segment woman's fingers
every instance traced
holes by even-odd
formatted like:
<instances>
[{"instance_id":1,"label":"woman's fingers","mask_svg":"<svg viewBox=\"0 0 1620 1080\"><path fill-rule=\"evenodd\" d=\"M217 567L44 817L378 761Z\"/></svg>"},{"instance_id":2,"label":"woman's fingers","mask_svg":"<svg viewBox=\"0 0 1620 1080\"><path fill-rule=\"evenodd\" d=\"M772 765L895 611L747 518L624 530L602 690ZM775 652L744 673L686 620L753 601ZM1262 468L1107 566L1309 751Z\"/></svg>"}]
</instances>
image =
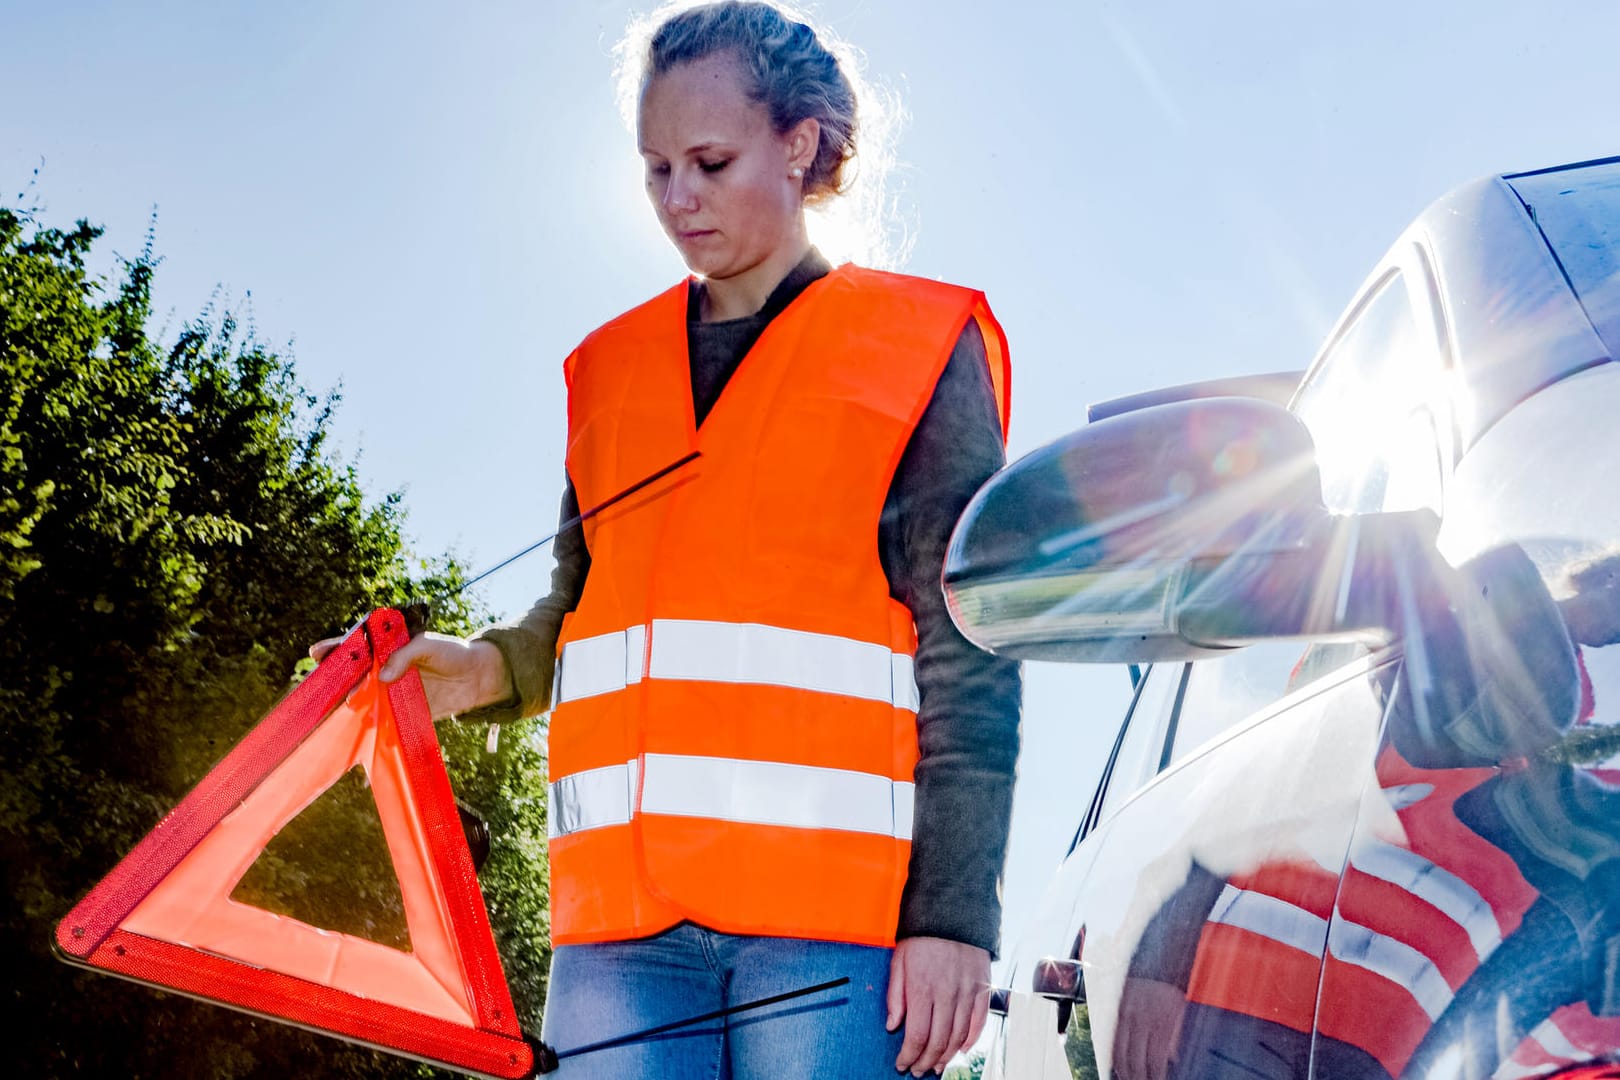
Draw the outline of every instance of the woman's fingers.
<instances>
[{"instance_id":1,"label":"woman's fingers","mask_svg":"<svg viewBox=\"0 0 1620 1080\"><path fill-rule=\"evenodd\" d=\"M443 647L438 635L422 634L412 639L395 651L383 665L379 674L384 683L396 682L411 667L421 667L424 678L431 674L455 678L455 654ZM449 639L460 645L459 639Z\"/></svg>"},{"instance_id":2,"label":"woman's fingers","mask_svg":"<svg viewBox=\"0 0 1620 1080\"><path fill-rule=\"evenodd\" d=\"M432 717L436 720L512 699L514 691L504 658L496 647L487 641L465 639L433 633L422 633L396 651L383 666L380 676L384 683L396 681L413 667L420 674Z\"/></svg>"},{"instance_id":3,"label":"woman's fingers","mask_svg":"<svg viewBox=\"0 0 1620 1080\"><path fill-rule=\"evenodd\" d=\"M896 981L900 981L906 1032L896 1064L897 1071L910 1071L917 1076L943 1069L953 1055L971 1042L977 1009L975 999L987 992L989 972L989 953L980 948L940 938L918 937L899 941L891 968L890 1019L893 1028Z\"/></svg>"},{"instance_id":4,"label":"woman's fingers","mask_svg":"<svg viewBox=\"0 0 1620 1080\"><path fill-rule=\"evenodd\" d=\"M514 694L510 676L500 651L487 641L470 641L452 636L428 632L417 635L391 654L380 670L379 677L383 683L394 683L414 667L420 675L431 715L436 720L510 699ZM345 639L334 636L310 646L309 655L319 661Z\"/></svg>"},{"instance_id":5,"label":"woman's fingers","mask_svg":"<svg viewBox=\"0 0 1620 1080\"><path fill-rule=\"evenodd\" d=\"M319 662L343 641L343 637L339 636L323 639L316 642L309 647L308 654L311 658Z\"/></svg>"}]
</instances>

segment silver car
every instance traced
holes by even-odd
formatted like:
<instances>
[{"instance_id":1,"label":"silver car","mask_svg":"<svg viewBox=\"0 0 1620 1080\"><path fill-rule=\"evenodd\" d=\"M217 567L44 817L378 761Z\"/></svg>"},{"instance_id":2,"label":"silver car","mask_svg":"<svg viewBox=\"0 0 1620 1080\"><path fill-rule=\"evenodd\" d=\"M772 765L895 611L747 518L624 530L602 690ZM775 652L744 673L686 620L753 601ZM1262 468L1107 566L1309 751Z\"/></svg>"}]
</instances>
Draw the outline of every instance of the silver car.
<instances>
[{"instance_id":1,"label":"silver car","mask_svg":"<svg viewBox=\"0 0 1620 1080\"><path fill-rule=\"evenodd\" d=\"M982 489L959 525L946 566L946 590L959 626L980 645L1011 657L1130 664L1135 693L1090 804L1076 806L1077 834L1032 928L1017 946L985 1075L1004 1078L1499 1078L1620 1075L1620 725L1620 588L1620 158L1487 178L1455 190L1422 213L1374 268L1303 377L1237 380L1150 393L1093 410L1091 424L1011 465ZM1079 714L1071 722L1112 725L1111 717Z\"/></svg>"}]
</instances>

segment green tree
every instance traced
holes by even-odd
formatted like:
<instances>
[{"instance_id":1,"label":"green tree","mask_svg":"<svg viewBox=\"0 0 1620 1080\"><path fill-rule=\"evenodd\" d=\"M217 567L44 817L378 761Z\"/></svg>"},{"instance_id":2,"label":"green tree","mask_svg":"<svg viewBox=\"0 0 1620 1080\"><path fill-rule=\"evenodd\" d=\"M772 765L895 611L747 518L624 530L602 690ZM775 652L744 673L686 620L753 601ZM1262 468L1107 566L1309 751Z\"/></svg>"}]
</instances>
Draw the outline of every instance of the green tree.
<instances>
[{"instance_id":1,"label":"green tree","mask_svg":"<svg viewBox=\"0 0 1620 1080\"><path fill-rule=\"evenodd\" d=\"M949 1066L943 1074L943 1080L979 1080L983 1077L986 1066L986 1053L982 1050L972 1050L967 1055L965 1061Z\"/></svg>"},{"instance_id":2,"label":"green tree","mask_svg":"<svg viewBox=\"0 0 1620 1080\"><path fill-rule=\"evenodd\" d=\"M0 209L0 864L7 902L0 919L1 956L17 988L9 1027L25 1033L20 1059L29 1075L235 1076L374 1076L423 1074L421 1066L67 968L47 954L53 925L286 691L309 642L340 629L374 606L438 594L437 629L464 631L486 614L457 589L466 576L451 556L417 557L406 542L400 495L367 501L354 471L331 455L326 442L337 395L304 392L289 359L266 347L229 311L205 311L165 347L151 335L152 242L109 283L86 269L99 230L82 221L69 229L45 228L30 212ZM486 753L483 730L440 729L456 790L491 821L497 841L480 877L525 1026L537 1027L547 961L544 789L540 738L532 723L503 733L497 753ZM350 866L338 876L362 884L391 868Z\"/></svg>"}]
</instances>

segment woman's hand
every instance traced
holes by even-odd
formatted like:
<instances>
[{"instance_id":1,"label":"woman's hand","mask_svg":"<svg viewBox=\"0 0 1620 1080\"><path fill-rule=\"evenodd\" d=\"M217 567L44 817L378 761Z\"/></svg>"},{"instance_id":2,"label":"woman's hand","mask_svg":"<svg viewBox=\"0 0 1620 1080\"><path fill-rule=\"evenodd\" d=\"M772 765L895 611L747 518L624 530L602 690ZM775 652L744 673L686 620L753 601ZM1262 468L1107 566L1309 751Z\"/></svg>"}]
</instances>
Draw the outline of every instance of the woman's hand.
<instances>
[{"instance_id":1,"label":"woman's hand","mask_svg":"<svg viewBox=\"0 0 1620 1080\"><path fill-rule=\"evenodd\" d=\"M416 668L421 678L432 718L437 720L510 699L514 694L507 666L499 650L492 643L427 632L418 635L392 654L381 670L380 677L385 684L397 681L411 668ZM318 661L344 640L340 637L321 640L309 649L310 656Z\"/></svg>"},{"instance_id":2,"label":"woman's hand","mask_svg":"<svg viewBox=\"0 0 1620 1080\"><path fill-rule=\"evenodd\" d=\"M953 1055L974 1043L988 1018L990 962L989 952L976 946L940 938L916 937L899 940L892 958L888 991L888 1031L896 1030L904 1019L906 1032L896 1069L919 1077L931 1071L941 1073Z\"/></svg>"}]
</instances>

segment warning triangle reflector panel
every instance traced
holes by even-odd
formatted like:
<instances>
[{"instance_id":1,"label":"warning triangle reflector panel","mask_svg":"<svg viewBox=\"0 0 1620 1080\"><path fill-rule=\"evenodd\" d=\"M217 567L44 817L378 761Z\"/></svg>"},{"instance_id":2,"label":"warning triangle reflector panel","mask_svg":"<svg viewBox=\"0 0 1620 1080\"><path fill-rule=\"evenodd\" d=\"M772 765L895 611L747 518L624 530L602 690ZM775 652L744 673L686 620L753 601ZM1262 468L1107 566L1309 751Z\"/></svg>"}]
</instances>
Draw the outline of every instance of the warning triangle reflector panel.
<instances>
[{"instance_id":1,"label":"warning triangle reflector panel","mask_svg":"<svg viewBox=\"0 0 1620 1080\"><path fill-rule=\"evenodd\" d=\"M532 1051L518 1026L419 678L414 671L386 686L376 677L383 661L409 639L401 614L387 608L374 612L222 760L58 925L55 943L64 960L463 1071L512 1080L532 1073ZM365 772L399 888L409 940L408 950L309 924L232 898L238 884L280 830L356 767Z\"/></svg>"}]
</instances>

